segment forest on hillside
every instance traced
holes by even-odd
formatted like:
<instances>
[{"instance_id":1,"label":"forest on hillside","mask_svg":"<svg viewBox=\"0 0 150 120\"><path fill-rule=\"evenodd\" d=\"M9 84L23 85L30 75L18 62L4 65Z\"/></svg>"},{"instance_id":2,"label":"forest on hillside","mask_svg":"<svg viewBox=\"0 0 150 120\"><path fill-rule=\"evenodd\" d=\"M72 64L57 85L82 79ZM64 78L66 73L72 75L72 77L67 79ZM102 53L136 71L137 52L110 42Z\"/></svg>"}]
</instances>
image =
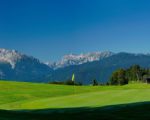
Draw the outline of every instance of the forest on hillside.
<instances>
[{"instance_id":1,"label":"forest on hillside","mask_svg":"<svg viewBox=\"0 0 150 120\"><path fill-rule=\"evenodd\" d=\"M138 65L134 65L130 67L131 68L125 69L121 68L113 72L111 77L108 83L108 84L113 85L123 85L128 84L128 83L133 81L144 82L149 82L150 74L150 69L143 68Z\"/></svg>"}]
</instances>

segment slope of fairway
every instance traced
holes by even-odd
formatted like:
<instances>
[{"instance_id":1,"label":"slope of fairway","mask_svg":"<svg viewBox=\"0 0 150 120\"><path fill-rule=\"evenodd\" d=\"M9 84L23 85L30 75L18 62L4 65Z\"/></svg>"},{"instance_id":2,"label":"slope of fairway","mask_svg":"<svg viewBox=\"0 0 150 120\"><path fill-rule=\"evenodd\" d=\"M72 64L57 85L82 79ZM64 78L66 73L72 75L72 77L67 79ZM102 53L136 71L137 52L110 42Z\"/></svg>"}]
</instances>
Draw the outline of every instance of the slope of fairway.
<instances>
[{"instance_id":1,"label":"slope of fairway","mask_svg":"<svg viewBox=\"0 0 150 120\"><path fill-rule=\"evenodd\" d=\"M82 94L65 96L61 97L57 97L42 99L30 101L23 101L9 104L3 105L0 108L5 109L33 109L58 108L66 108L85 107L99 107L103 106L119 104L130 103L139 102L150 101L150 89L143 89L145 90L138 89L134 89L132 90L115 90L98 92L86 93Z\"/></svg>"},{"instance_id":2,"label":"slope of fairway","mask_svg":"<svg viewBox=\"0 0 150 120\"><path fill-rule=\"evenodd\" d=\"M9 109L7 110L14 109L22 109L20 110L27 109L41 109L62 108L66 108L87 107L100 107L110 105L129 103L141 102L150 101L150 85L144 84L132 84L124 86L97 86L99 87L87 86L78 87L70 86L62 86L56 85L38 84L26 83L6 82L1 82L1 89L2 91L0 93L3 98L1 102L0 109ZM8 83L7 86L4 87L4 83L5 84ZM4 95L5 93L9 93L9 95ZM16 100L12 99L13 98L15 98L16 96ZM7 88L7 91L4 90L4 88L6 89ZM8 85L10 89L8 89ZM10 99L10 101L7 100Z\"/></svg>"},{"instance_id":3,"label":"slope of fairway","mask_svg":"<svg viewBox=\"0 0 150 120\"><path fill-rule=\"evenodd\" d=\"M57 85L46 84L34 83L19 82L3 81L0 80L0 105L15 102L26 101L30 100L29 101L42 99L54 97L58 97L62 96L71 95L77 94L97 91L106 90L109 88L107 87L101 87L83 86L75 86ZM117 87L109 87L110 89L114 88L115 89L120 89Z\"/></svg>"}]
</instances>

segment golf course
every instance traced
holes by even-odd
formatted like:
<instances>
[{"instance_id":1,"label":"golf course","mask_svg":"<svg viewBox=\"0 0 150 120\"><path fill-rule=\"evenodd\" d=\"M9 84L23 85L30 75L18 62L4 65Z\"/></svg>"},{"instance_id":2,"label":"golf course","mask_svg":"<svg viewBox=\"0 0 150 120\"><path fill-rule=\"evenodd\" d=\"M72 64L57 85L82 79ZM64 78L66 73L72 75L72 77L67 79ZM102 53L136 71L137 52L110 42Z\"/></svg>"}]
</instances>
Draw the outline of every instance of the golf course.
<instances>
[{"instance_id":1,"label":"golf course","mask_svg":"<svg viewBox=\"0 0 150 120\"><path fill-rule=\"evenodd\" d=\"M44 84L34 83L18 82L0 81L0 120L6 120L10 119L13 120L27 120L25 119L32 120L64 120L89 119L89 120L94 119L98 120L101 119L113 119L124 120L129 119L133 120L134 119L139 120L137 119L147 120L150 116L150 85L143 83L131 83L127 85L121 86L70 86L64 85Z\"/></svg>"}]
</instances>

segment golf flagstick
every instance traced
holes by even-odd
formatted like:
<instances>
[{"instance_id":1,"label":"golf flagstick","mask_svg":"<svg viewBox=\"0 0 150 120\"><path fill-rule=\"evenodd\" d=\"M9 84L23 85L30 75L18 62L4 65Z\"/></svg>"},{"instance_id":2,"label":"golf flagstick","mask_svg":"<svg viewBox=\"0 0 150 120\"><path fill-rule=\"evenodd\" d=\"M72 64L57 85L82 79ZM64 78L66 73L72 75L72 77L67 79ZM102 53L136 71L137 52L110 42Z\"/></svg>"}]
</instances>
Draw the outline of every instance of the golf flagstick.
<instances>
[{"instance_id":1,"label":"golf flagstick","mask_svg":"<svg viewBox=\"0 0 150 120\"><path fill-rule=\"evenodd\" d=\"M73 74L72 77L72 81L74 85L74 95L75 93L75 74Z\"/></svg>"}]
</instances>

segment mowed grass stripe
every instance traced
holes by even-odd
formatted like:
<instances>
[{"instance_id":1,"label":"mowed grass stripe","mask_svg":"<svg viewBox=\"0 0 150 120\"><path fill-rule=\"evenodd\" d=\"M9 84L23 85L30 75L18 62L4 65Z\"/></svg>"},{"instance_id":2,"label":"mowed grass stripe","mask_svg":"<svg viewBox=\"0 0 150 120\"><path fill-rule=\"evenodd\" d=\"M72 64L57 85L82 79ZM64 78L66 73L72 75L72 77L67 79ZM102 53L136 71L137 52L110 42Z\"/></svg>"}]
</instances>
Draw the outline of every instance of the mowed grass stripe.
<instances>
[{"instance_id":1,"label":"mowed grass stripe","mask_svg":"<svg viewBox=\"0 0 150 120\"><path fill-rule=\"evenodd\" d=\"M142 90L138 89L133 89L131 90L113 90L97 92L80 94L75 95L65 96L60 97L43 99L39 100L22 102L15 103L11 104L3 105L0 107L2 109L9 109L7 110L14 109L43 109L62 108L66 108L85 107L100 107L110 105L115 105L119 104L130 103L141 102L150 101L150 89L146 89Z\"/></svg>"}]
</instances>

